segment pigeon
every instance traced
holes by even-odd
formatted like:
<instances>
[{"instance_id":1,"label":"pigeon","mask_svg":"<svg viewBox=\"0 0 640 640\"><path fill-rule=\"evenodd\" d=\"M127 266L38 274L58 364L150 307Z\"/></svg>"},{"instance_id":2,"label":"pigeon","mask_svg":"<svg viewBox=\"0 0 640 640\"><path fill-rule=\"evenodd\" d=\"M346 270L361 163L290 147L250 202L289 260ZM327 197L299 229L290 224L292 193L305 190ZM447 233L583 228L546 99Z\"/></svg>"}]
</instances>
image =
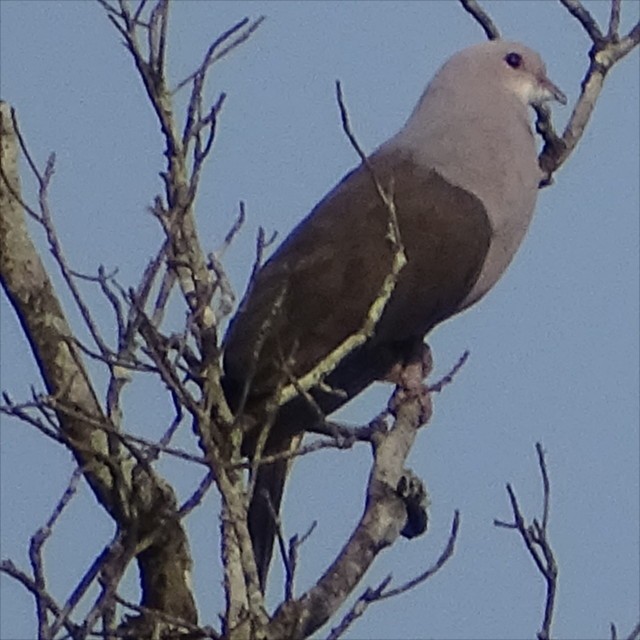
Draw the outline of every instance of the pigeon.
<instances>
[{"instance_id":1,"label":"pigeon","mask_svg":"<svg viewBox=\"0 0 640 640\"><path fill-rule=\"evenodd\" d=\"M422 346L425 336L437 325L476 303L494 286L512 260L532 219L541 176L529 107L553 100L566 104L566 97L549 79L540 55L520 43L497 39L466 48L452 56L431 80L405 125L346 176L304 218L256 273L225 335L223 362L225 396L244 430L243 453L251 459L297 450L303 434L377 380L389 379L390 372L407 363ZM267 464L257 462L254 489L247 518L261 586L265 587L285 480L292 460L291 455ZM327 370L322 368L353 335L365 337ZM407 261L388 284L401 246ZM306 389L300 383L320 367L323 375ZM295 390L283 399L283 389Z\"/></svg>"}]
</instances>

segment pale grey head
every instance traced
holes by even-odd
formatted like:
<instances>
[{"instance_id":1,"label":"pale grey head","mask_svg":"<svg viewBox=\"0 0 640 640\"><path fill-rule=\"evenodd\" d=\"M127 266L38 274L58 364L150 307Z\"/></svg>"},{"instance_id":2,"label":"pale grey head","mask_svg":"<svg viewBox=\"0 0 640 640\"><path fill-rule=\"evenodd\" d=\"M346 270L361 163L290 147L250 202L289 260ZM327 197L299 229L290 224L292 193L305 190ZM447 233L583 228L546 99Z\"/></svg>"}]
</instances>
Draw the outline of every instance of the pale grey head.
<instances>
[{"instance_id":1,"label":"pale grey head","mask_svg":"<svg viewBox=\"0 0 640 640\"><path fill-rule=\"evenodd\" d=\"M521 43L499 39L472 46L457 53L446 62L434 78L430 86L446 85L452 83L464 86L471 94L479 90L478 83L484 85L498 94L506 95L511 94L516 97L525 105L541 104L550 100L556 100L565 105L567 96L547 77L546 67L539 54Z\"/></svg>"},{"instance_id":2,"label":"pale grey head","mask_svg":"<svg viewBox=\"0 0 640 640\"><path fill-rule=\"evenodd\" d=\"M476 286L464 303L465 307L482 297L497 281L508 265L522 240L533 214L541 173L538 165L536 142L532 131L530 106L553 100L566 103L566 96L547 76L545 65L539 54L522 44L504 40L493 40L472 46L453 55L440 69L429 84L407 122L400 132L381 147L378 152L410 154L415 162L421 166L435 169L448 181L473 193L483 201L492 225L494 239L485 266Z\"/></svg>"}]
</instances>

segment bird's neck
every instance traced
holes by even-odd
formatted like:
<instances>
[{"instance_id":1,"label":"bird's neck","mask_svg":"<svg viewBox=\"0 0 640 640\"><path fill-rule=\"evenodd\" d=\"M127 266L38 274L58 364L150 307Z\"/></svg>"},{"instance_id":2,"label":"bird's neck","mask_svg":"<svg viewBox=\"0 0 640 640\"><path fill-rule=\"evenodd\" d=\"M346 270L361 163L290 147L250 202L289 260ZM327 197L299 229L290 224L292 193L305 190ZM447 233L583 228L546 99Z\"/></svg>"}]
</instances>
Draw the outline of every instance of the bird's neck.
<instances>
[{"instance_id":1,"label":"bird's neck","mask_svg":"<svg viewBox=\"0 0 640 640\"><path fill-rule=\"evenodd\" d=\"M451 96L451 100L430 101L424 96L402 130L386 144L412 156L415 162L429 168L434 168L449 181L475 194L491 209L498 210L515 197L510 193L514 184L525 185L537 184L540 177L536 148L527 107L514 95L497 96L490 91L471 100L466 95ZM432 104L447 105L446 113L430 108Z\"/></svg>"}]
</instances>

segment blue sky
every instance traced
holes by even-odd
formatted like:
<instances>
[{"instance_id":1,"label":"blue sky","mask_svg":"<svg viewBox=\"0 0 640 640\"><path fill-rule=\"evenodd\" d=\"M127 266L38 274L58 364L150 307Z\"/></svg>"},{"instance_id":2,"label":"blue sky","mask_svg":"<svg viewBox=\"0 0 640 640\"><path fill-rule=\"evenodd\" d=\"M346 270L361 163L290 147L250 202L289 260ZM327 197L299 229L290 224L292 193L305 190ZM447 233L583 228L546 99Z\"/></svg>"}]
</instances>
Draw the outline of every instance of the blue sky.
<instances>
[{"instance_id":1,"label":"blue sky","mask_svg":"<svg viewBox=\"0 0 640 640\"><path fill-rule=\"evenodd\" d=\"M637 623L640 598L640 463L638 380L639 63L637 51L611 72L586 134L553 186L540 194L536 216L518 256L501 282L478 306L438 328L430 338L438 375L446 372L467 347L472 355L453 385L435 399L435 414L413 449L409 464L428 484L432 502L429 534L383 553L361 587L377 584L389 571L401 583L435 560L445 542L454 509L462 510L462 528L455 557L437 577L401 598L373 605L351 632L350 638L525 638L534 636L542 620L543 584L516 533L494 528L493 518L510 518L504 485L511 481L528 515L540 514L540 486L533 443L544 443L552 484L551 537L561 570L554 633L559 638L606 638L612 620L626 633ZM241 293L252 263L255 232L259 224L285 235L357 160L341 130L333 83L341 79L356 136L370 152L400 127L438 66L454 51L483 39L483 32L454 1L410 3L176 2L172 12L170 68L174 81L192 70L213 38L244 16L268 18L251 40L212 70L210 96L228 93L214 150L198 200L198 224L205 249L217 248L236 215L239 200L245 200L249 220L224 260L233 284ZM146 209L161 186L162 142L156 121L127 54L101 9L91 1L1 1L1 97L15 106L31 150L42 165L51 150L57 153L57 169L49 200L71 265L79 272L118 267L121 282L133 285L162 234ZM320 522L303 555L298 587L305 588L322 572L359 517L371 455L364 446L353 451L317 454L297 462L286 500L286 532L305 531L314 518ZM0 445L2 555L27 568L28 537L45 521L73 471L71 455L19 422L2 417ZM551 78L575 101L587 62L588 40L579 26L556 1L483 2L506 37L523 41L543 53ZM111 537L113 526L84 485L48 544L47 569L53 592L64 600L93 557ZM217 500L212 495L187 522L196 562L194 581L203 622L214 623L222 605L218 565ZM37 369L13 311L2 293L0 300L1 387L17 400L29 398L31 383L40 386ZM162 433L169 409L160 386L143 380L125 393L127 429L150 437ZM0 638L12 639L35 637L33 601L19 585L1 576ZM390 388L377 385L339 414L345 420L363 424L385 405ZM160 467L185 498L199 480L201 471L167 460ZM83 287L109 337L109 312L96 291ZM640 2L623 3L623 26L639 20ZM607 18L607 2L586 3L602 22ZM26 172L22 175L25 195L34 202L34 184ZM54 270L40 230L32 229L48 265ZM130 571L123 591L135 598L136 575ZM61 295L75 328L81 325L66 295ZM571 108L554 108L557 123L564 124ZM187 424L177 442L193 449ZM177 303L169 316L175 328L183 315ZM101 391L105 376L90 364Z\"/></svg>"}]
</instances>

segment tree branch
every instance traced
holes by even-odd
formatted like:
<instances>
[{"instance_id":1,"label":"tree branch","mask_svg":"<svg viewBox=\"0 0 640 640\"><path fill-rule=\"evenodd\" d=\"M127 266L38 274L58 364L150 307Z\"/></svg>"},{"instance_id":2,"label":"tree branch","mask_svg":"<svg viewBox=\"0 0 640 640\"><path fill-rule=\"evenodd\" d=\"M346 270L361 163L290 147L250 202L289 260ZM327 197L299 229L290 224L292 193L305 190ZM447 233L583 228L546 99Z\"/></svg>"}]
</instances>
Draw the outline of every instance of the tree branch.
<instances>
[{"instance_id":1,"label":"tree branch","mask_svg":"<svg viewBox=\"0 0 640 640\"><path fill-rule=\"evenodd\" d=\"M476 0L459 0L465 10L474 17L474 18L483 29L487 38L491 40L498 39L501 37L498 28L490 17L480 6Z\"/></svg>"},{"instance_id":2,"label":"tree branch","mask_svg":"<svg viewBox=\"0 0 640 640\"><path fill-rule=\"evenodd\" d=\"M144 474L138 473L134 483L135 462L133 458L121 452L114 456L113 443L105 430L89 426L107 422L73 338L73 334L40 258L28 234L21 201L18 171L17 130L14 114L5 102L0 107L0 281L22 324L51 398L64 398L64 402L54 405L64 440L72 450L98 500L122 528L141 531L155 523L165 539L154 562L140 562L141 575L146 584L153 586L152 592L144 591L143 598L155 598L162 591L171 592L168 608L178 607L182 615L195 619L195 608L187 569L191 561L185 532L177 521L166 527L157 521L157 505L145 505L140 501L143 495L161 496L168 505L175 502L172 489L158 478L146 464ZM72 411L65 411L62 405L76 409ZM180 566L179 558L184 560L184 566ZM152 578L162 574L162 580ZM167 549L174 549L168 556Z\"/></svg>"},{"instance_id":3,"label":"tree branch","mask_svg":"<svg viewBox=\"0 0 640 640\"><path fill-rule=\"evenodd\" d=\"M551 640L551 628L553 619L558 576L558 568L554 553L548 538L548 527L550 492L550 486L543 448L540 443L536 443L536 449L543 487L543 512L542 525L535 517L529 526L522 513L512 486L507 483L507 489L514 517L514 523L509 523L499 520L494 520L494 526L517 530L524 542L528 552L546 583L546 595L543 620L541 628L537 635L538 640Z\"/></svg>"},{"instance_id":4,"label":"tree branch","mask_svg":"<svg viewBox=\"0 0 640 640\"><path fill-rule=\"evenodd\" d=\"M302 639L310 636L334 614L355 587L380 551L390 545L399 537L407 518L406 508L396 490L403 474L403 466L423 418L424 407L420 398L407 396L399 405L395 424L387 434L380 434L374 446L374 462L368 485L365 511L349 540L336 559L314 586L299 598L286 602L280 606L266 629L267 638L281 638Z\"/></svg>"},{"instance_id":5,"label":"tree branch","mask_svg":"<svg viewBox=\"0 0 640 640\"><path fill-rule=\"evenodd\" d=\"M537 115L536 130L543 140L544 145L538 159L543 176L540 182L540 189L553 184L553 174L564 164L579 142L589 121L602 88L606 76L612 67L640 43L640 23L636 24L627 36L620 36L619 31L621 5L620 0L612 0L607 35L605 36L592 15L579 0L558 0L571 15L578 20L594 44L589 53L590 63L581 85L581 93L573 109L570 119L561 136L555 132L551 119L551 112L547 106L536 106L535 110ZM462 6L481 25L490 40L500 37L498 29L485 11L481 8L476 0L459 0Z\"/></svg>"}]
</instances>

